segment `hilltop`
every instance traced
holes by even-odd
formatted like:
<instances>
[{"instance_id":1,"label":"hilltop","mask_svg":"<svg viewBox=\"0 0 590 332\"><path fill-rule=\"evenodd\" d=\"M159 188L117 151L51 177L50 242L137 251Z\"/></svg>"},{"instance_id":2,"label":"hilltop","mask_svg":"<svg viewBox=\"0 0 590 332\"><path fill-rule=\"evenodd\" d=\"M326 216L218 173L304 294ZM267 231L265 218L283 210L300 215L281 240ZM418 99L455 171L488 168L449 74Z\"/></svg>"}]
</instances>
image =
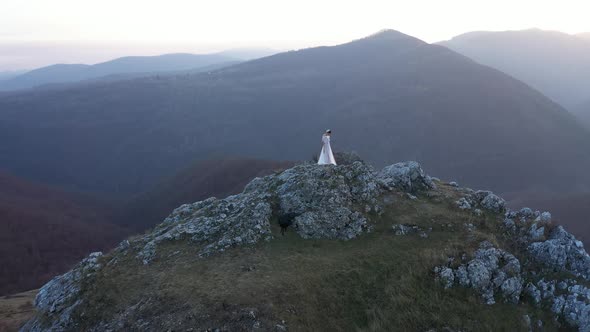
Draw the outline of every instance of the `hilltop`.
<instances>
[{"instance_id":1,"label":"hilltop","mask_svg":"<svg viewBox=\"0 0 590 332\"><path fill-rule=\"evenodd\" d=\"M590 328L590 259L582 244L563 228L554 224L550 214L525 208L517 211L507 210L503 199L488 191L476 191L429 177L416 162L397 163L377 172L369 165L353 159L348 163L334 167L303 164L250 182L242 193L221 199L213 198L181 206L150 232L125 240L111 253L93 253L69 272L51 281L41 289L36 299L37 315L22 329L27 331L64 330L114 331L202 330L239 331L275 330L389 330L394 326L402 330L553 330L575 328L584 331ZM281 225L288 230L281 236Z\"/></svg>"}]
</instances>

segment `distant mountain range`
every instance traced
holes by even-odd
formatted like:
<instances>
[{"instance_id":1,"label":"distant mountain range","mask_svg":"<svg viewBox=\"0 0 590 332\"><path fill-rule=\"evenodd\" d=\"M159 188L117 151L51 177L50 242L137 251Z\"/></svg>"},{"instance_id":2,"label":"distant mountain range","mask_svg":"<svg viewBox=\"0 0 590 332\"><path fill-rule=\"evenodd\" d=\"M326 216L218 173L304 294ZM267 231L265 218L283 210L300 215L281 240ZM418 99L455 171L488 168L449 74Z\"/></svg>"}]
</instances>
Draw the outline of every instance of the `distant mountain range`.
<instances>
[{"instance_id":1,"label":"distant mountain range","mask_svg":"<svg viewBox=\"0 0 590 332\"><path fill-rule=\"evenodd\" d=\"M0 82L0 90L14 90L34 87L46 84L75 82L100 78L112 75L139 74L143 75L164 72L169 72L205 68L213 66L219 67L225 64L237 64L238 59L221 53L200 55L190 54L168 54L157 56L134 56L119 58L106 62L93 65L77 64L58 64L36 69Z\"/></svg>"},{"instance_id":2,"label":"distant mountain range","mask_svg":"<svg viewBox=\"0 0 590 332\"><path fill-rule=\"evenodd\" d=\"M590 32L586 32L584 33L580 33L576 35L576 36L586 39L590 40Z\"/></svg>"},{"instance_id":3,"label":"distant mountain range","mask_svg":"<svg viewBox=\"0 0 590 332\"><path fill-rule=\"evenodd\" d=\"M0 71L0 82L7 80L25 73L28 71L26 70L16 70L14 71Z\"/></svg>"},{"instance_id":4,"label":"distant mountain range","mask_svg":"<svg viewBox=\"0 0 590 332\"><path fill-rule=\"evenodd\" d=\"M139 78L132 81L100 82L50 91L38 90L11 94L0 98L0 165L24 177L77 189L125 194L143 192L162 178L174 174L192 160L232 155L279 160L306 160L319 151L321 133L327 128L334 130L333 143L337 150L352 150L379 166L392 160L419 160L433 173L471 186L499 191L514 191L542 187L552 190L586 190L590 181L590 133L561 107L525 84L498 71L479 64L442 46L430 44L392 30L341 45L287 52L210 72L176 76Z\"/></svg>"},{"instance_id":5,"label":"distant mountain range","mask_svg":"<svg viewBox=\"0 0 590 332\"><path fill-rule=\"evenodd\" d=\"M478 62L500 70L532 86L560 104L573 111L577 110L580 104L590 101L590 34L569 35L561 32L531 29L529 30L494 32L483 31L466 33L450 40L439 43L473 59Z\"/></svg>"}]
</instances>

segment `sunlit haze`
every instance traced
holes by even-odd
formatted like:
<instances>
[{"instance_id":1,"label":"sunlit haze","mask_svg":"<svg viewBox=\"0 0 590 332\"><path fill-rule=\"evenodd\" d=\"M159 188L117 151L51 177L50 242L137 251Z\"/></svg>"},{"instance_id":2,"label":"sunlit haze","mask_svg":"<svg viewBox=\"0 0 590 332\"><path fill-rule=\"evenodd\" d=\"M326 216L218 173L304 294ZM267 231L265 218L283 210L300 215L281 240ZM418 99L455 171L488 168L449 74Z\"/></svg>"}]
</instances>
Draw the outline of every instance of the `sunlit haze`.
<instances>
[{"instance_id":1,"label":"sunlit haze","mask_svg":"<svg viewBox=\"0 0 590 332\"><path fill-rule=\"evenodd\" d=\"M508 0L400 1L383 0L363 1L314 1L310 0L288 1L264 0L237 1L233 0L201 1L173 0L166 1L126 0L81 1L77 0L10 0L3 3L0 15L0 70L32 68L58 62L69 63L93 63L125 55L145 55L178 52L205 53L229 48L248 47L265 47L281 50L339 43L362 37L385 28L394 29L430 42L444 40L465 32L477 30L513 30L533 27L570 33L590 31L590 20L586 17L590 9L590 3L582 0L544 1L513 1Z\"/></svg>"}]
</instances>

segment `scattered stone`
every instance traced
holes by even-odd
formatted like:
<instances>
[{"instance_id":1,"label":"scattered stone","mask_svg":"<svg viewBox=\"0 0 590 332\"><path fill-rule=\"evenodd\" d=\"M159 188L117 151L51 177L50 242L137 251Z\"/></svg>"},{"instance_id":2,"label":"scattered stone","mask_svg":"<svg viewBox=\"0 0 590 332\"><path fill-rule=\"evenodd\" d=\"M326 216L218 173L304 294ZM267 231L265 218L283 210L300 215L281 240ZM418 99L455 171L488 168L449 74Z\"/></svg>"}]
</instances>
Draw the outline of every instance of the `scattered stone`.
<instances>
[{"instance_id":1,"label":"scattered stone","mask_svg":"<svg viewBox=\"0 0 590 332\"><path fill-rule=\"evenodd\" d=\"M395 235L406 235L416 233L420 231L421 230L418 226L414 225L397 224L393 224L395 225L392 225L392 231L393 229Z\"/></svg>"},{"instance_id":2,"label":"scattered stone","mask_svg":"<svg viewBox=\"0 0 590 332\"><path fill-rule=\"evenodd\" d=\"M453 187L459 187L458 183L454 181L450 181L452 182L449 182L449 185Z\"/></svg>"},{"instance_id":3,"label":"scattered stone","mask_svg":"<svg viewBox=\"0 0 590 332\"><path fill-rule=\"evenodd\" d=\"M462 197L457 201L455 203L459 209L466 210L471 210L472 208L471 204L470 204L466 198Z\"/></svg>"},{"instance_id":4,"label":"scattered stone","mask_svg":"<svg viewBox=\"0 0 590 332\"><path fill-rule=\"evenodd\" d=\"M504 211L505 209L505 201L501 198L494 194L490 192L484 191L486 192L476 192L476 198L478 193L486 193L486 194L483 199L480 200L480 205L485 209L489 210L493 212L500 213Z\"/></svg>"},{"instance_id":5,"label":"scattered stone","mask_svg":"<svg viewBox=\"0 0 590 332\"><path fill-rule=\"evenodd\" d=\"M505 302L518 303L523 289L523 280L521 276L521 265L517 258L511 254L502 250L495 248L489 242L485 241L480 244L480 248L475 252L472 260L454 269L447 267L440 267L434 272L438 271L437 278L444 281L446 289L452 287L455 281L462 287L470 287L480 294L486 304L495 304L494 294L501 294ZM453 277L451 280L446 269L450 269L453 273ZM440 274L444 272L445 276Z\"/></svg>"},{"instance_id":6,"label":"scattered stone","mask_svg":"<svg viewBox=\"0 0 590 332\"><path fill-rule=\"evenodd\" d=\"M442 267L437 271L435 268L435 274L436 272L445 289L451 288L453 285L455 277L454 274L453 270L447 267Z\"/></svg>"}]
</instances>

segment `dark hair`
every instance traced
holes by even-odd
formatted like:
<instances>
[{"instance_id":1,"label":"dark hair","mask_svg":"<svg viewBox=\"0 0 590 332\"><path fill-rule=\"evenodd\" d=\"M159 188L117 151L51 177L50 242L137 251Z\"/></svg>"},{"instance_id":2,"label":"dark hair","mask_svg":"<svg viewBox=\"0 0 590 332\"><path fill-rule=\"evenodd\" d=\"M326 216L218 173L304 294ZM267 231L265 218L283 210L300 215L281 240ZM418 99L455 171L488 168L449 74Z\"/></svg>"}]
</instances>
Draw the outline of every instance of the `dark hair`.
<instances>
[{"instance_id":1,"label":"dark hair","mask_svg":"<svg viewBox=\"0 0 590 332\"><path fill-rule=\"evenodd\" d=\"M326 133L330 133L330 135L332 131L331 130L327 130Z\"/></svg>"}]
</instances>

